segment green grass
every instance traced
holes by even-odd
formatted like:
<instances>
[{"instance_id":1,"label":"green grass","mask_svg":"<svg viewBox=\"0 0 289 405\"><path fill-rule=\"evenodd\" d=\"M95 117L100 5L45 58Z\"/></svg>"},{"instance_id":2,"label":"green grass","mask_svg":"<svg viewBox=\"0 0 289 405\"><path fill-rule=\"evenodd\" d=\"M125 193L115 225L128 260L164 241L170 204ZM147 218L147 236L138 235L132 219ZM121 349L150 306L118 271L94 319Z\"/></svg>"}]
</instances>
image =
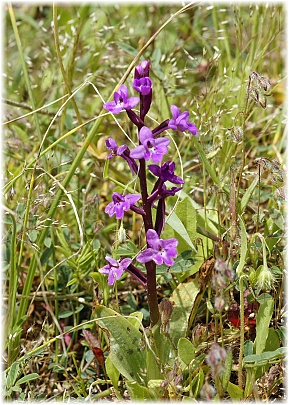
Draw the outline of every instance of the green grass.
<instances>
[{"instance_id":1,"label":"green grass","mask_svg":"<svg viewBox=\"0 0 289 405\"><path fill-rule=\"evenodd\" d=\"M199 137L192 139L178 132L172 135L175 142L169 156L176 161L178 174L184 176L185 183L181 200L173 199L167 209L186 221L195 250L191 252L193 261L186 271L168 275L164 272L158 276L159 297L170 297L178 285L198 271L203 262L213 254L226 258L239 275L226 294L227 309L222 312L221 331L207 338L209 343L218 338L223 343L228 339L233 347L233 364L250 354L250 343L259 341L258 332L245 332L245 324L241 321L241 332L227 321L227 310L233 298L239 302L242 289L249 289L252 297L260 301L264 293L269 294L275 305L268 325L276 334L282 347L284 268L284 178L286 137L284 129L285 73L284 63L285 11L282 4L257 5L233 4L187 6L180 13L181 5L91 5L52 6L14 5L5 8L4 110L4 182L5 224L3 231L4 304L7 311L4 336L7 398L24 400L84 398L90 395L91 400L113 395L103 369L98 367L89 347L80 343L83 323L94 331L107 357L109 343L99 328L95 328L93 309L98 302L127 316L135 311L142 311L144 327L148 325L148 309L145 294L139 286L122 278L115 290L108 287L105 278L97 270L105 264L104 256L117 245L121 224L103 213L113 191L121 191L124 186L137 187L123 161L114 158L107 167L105 137L114 137L119 144L136 142L136 133L123 113L114 118L103 109L103 100L108 101L119 84L125 82L132 92L133 67L142 59L151 60L154 101L145 125L152 127L170 117L170 104L187 109L199 130ZM263 381L265 370L245 368L237 370L232 365L231 384L242 386L248 400L282 397L282 380L275 379L275 386L266 391ZM123 226L127 235L127 241L119 247L133 258L138 251L143 234L142 223L136 214L124 218ZM248 97L249 76L254 71L270 79L271 87L259 104ZM209 285L192 326L199 322L209 329L216 320L210 311L217 292ZM273 286L260 285L260 275L266 266L276 281ZM192 200L192 211L185 219L180 203L187 194ZM182 389L176 395L199 398L199 390L184 390L187 376L184 372ZM120 376L120 388L114 395L124 398L123 380ZM186 242L180 239L179 254L188 249ZM167 226L165 236L175 235L176 229ZM251 377L256 379L256 389L248 384ZM64 338L67 334L73 339L67 347ZM190 215L196 217L195 228L191 227ZM265 346L264 353L279 349ZM225 395L233 395L231 385ZM209 350L200 345L201 354ZM203 377L208 370L203 362ZM277 366L279 359L268 364ZM98 390L91 386L95 380Z\"/></svg>"}]
</instances>

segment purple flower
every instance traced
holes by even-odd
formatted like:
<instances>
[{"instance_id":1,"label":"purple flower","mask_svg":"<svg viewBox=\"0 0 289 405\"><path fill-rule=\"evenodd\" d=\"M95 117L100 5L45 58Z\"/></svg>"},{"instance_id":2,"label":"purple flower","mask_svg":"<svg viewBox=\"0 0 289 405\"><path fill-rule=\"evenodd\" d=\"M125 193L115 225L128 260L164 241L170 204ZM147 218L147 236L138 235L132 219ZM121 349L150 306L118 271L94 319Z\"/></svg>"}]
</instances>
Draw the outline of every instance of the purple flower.
<instances>
[{"instance_id":1,"label":"purple flower","mask_svg":"<svg viewBox=\"0 0 289 405\"><path fill-rule=\"evenodd\" d=\"M133 84L133 86L135 90L143 95L147 95L151 92L152 88L152 83L150 78L148 77L144 77L139 79L134 79Z\"/></svg>"},{"instance_id":2,"label":"purple flower","mask_svg":"<svg viewBox=\"0 0 289 405\"><path fill-rule=\"evenodd\" d=\"M108 149L112 151L108 156L108 159L110 159L117 155L120 156L125 159L129 166L131 171L133 174L138 172L138 167L135 161L135 160L130 157L130 151L127 145L122 145L118 147L117 143L116 142L113 138L108 138L106 141L107 150Z\"/></svg>"},{"instance_id":3,"label":"purple flower","mask_svg":"<svg viewBox=\"0 0 289 405\"><path fill-rule=\"evenodd\" d=\"M170 140L166 138L162 138L154 139L152 132L145 126L140 129L139 137L141 144L131 151L130 156L133 158L149 160L151 158L153 162L157 163L161 161L163 157L168 151L167 147L170 142Z\"/></svg>"},{"instance_id":4,"label":"purple flower","mask_svg":"<svg viewBox=\"0 0 289 405\"><path fill-rule=\"evenodd\" d=\"M122 275L124 271L126 271L128 266L132 263L132 260L128 258L125 258L118 261L108 256L104 257L107 261L109 263L102 268L98 271L103 274L108 274L108 285L111 286L115 283L115 281L119 279Z\"/></svg>"},{"instance_id":5,"label":"purple flower","mask_svg":"<svg viewBox=\"0 0 289 405\"><path fill-rule=\"evenodd\" d=\"M150 61L143 60L135 69L135 79L137 79L145 77L149 77L150 63Z\"/></svg>"},{"instance_id":6,"label":"purple flower","mask_svg":"<svg viewBox=\"0 0 289 405\"><path fill-rule=\"evenodd\" d=\"M108 102L104 104L104 108L111 112L115 114L117 114L124 109L126 110L130 110L134 107L139 103L139 98L137 97L128 97L128 90L126 86L125 85L121 85L118 91L114 93L114 101Z\"/></svg>"},{"instance_id":7,"label":"purple flower","mask_svg":"<svg viewBox=\"0 0 289 405\"><path fill-rule=\"evenodd\" d=\"M169 181L175 184L184 184L184 180L179 177L175 175L174 171L175 167L175 163L168 161L170 162L166 162L160 167L156 165L148 165L148 169L156 176L160 178L163 182L168 181Z\"/></svg>"},{"instance_id":8,"label":"purple flower","mask_svg":"<svg viewBox=\"0 0 289 405\"><path fill-rule=\"evenodd\" d=\"M116 192L114 192L112 196L113 201L108 204L105 209L105 213L107 213L111 218L115 213L117 219L121 219L124 216L124 212L129 210L133 204L134 205L141 197L137 194L129 194L125 196Z\"/></svg>"},{"instance_id":9,"label":"purple flower","mask_svg":"<svg viewBox=\"0 0 289 405\"><path fill-rule=\"evenodd\" d=\"M187 130L191 132L194 136L198 134L198 130L195 124L189 122L189 112L187 111L182 112L184 113L180 113L180 110L175 105L171 105L171 110L173 118L169 121L168 125L171 129L175 130L179 130L183 132Z\"/></svg>"},{"instance_id":10,"label":"purple flower","mask_svg":"<svg viewBox=\"0 0 289 405\"><path fill-rule=\"evenodd\" d=\"M177 251L176 247L178 244L178 239L172 238L166 240L160 239L156 231L152 229L149 229L146 235L149 248L144 251L138 255L136 259L141 263L145 263L153 260L156 264L160 265L164 263L169 266L172 266L175 262L171 259L177 257Z\"/></svg>"}]
</instances>

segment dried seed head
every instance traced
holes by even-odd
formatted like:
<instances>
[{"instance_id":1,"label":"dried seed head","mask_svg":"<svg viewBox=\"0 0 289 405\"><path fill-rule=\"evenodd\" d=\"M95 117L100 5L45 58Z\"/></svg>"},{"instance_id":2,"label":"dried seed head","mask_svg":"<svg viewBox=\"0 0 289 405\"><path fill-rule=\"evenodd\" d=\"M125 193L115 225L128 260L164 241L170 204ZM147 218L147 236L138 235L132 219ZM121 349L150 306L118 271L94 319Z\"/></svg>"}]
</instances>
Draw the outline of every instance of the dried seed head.
<instances>
[{"instance_id":1,"label":"dried seed head","mask_svg":"<svg viewBox=\"0 0 289 405\"><path fill-rule=\"evenodd\" d=\"M257 278L257 285L260 289L261 290L271 290L273 287L275 280L275 278L271 271L269 270L267 266L260 266L261 268L261 270Z\"/></svg>"}]
</instances>

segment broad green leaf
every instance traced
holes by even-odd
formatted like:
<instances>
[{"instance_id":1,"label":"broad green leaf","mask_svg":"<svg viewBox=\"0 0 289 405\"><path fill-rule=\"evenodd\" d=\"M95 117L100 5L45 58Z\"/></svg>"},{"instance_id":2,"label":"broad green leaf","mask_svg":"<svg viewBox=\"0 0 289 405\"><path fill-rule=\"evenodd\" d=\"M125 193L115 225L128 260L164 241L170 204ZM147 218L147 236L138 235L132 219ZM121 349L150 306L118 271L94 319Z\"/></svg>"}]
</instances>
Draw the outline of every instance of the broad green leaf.
<instances>
[{"instance_id":1,"label":"broad green leaf","mask_svg":"<svg viewBox=\"0 0 289 405\"><path fill-rule=\"evenodd\" d=\"M181 273L190 270L191 266L195 263L195 259L191 258L192 254L192 250L186 250L176 257L174 265L169 268L169 272L172 273ZM164 265L159 265L161 266L157 266L157 274L164 274L168 272L168 266Z\"/></svg>"},{"instance_id":2,"label":"broad green leaf","mask_svg":"<svg viewBox=\"0 0 289 405\"><path fill-rule=\"evenodd\" d=\"M155 399L153 392L146 387L140 385L135 381L126 381L126 386L127 386L130 397L133 400L146 400Z\"/></svg>"},{"instance_id":3,"label":"broad green leaf","mask_svg":"<svg viewBox=\"0 0 289 405\"><path fill-rule=\"evenodd\" d=\"M29 374L19 379L16 383L16 385L20 385L28 382L29 381L34 380L41 377L39 375L38 373L32 373L30 374Z\"/></svg>"},{"instance_id":4,"label":"broad green leaf","mask_svg":"<svg viewBox=\"0 0 289 405\"><path fill-rule=\"evenodd\" d=\"M197 280L195 279L185 283L180 283L174 291L170 299L174 306L171 318L170 325L170 332L172 340L177 347L179 338L186 336L188 326L188 322L195 300L197 296L200 291L200 287Z\"/></svg>"},{"instance_id":5,"label":"broad green leaf","mask_svg":"<svg viewBox=\"0 0 289 405\"><path fill-rule=\"evenodd\" d=\"M264 352L269 352L277 350L280 346L280 342L278 334L273 328L269 328L268 332L268 336L267 338L265 347ZM269 362L264 368L264 366L257 368L256 372L255 373L255 377L256 379L262 376L269 369L270 365Z\"/></svg>"},{"instance_id":6,"label":"broad green leaf","mask_svg":"<svg viewBox=\"0 0 289 405\"><path fill-rule=\"evenodd\" d=\"M73 315L73 311L71 310L62 310L64 311L60 311L58 317L58 318L63 319L69 317Z\"/></svg>"},{"instance_id":7,"label":"broad green leaf","mask_svg":"<svg viewBox=\"0 0 289 405\"><path fill-rule=\"evenodd\" d=\"M272 219L279 229L284 230L284 222L285 224L284 218L280 211L274 208L272 208L269 210L269 214Z\"/></svg>"},{"instance_id":8,"label":"broad green leaf","mask_svg":"<svg viewBox=\"0 0 289 405\"><path fill-rule=\"evenodd\" d=\"M238 386L230 382L228 382L227 391L230 396L231 399L234 400L239 400L243 399L243 390Z\"/></svg>"},{"instance_id":9,"label":"broad green leaf","mask_svg":"<svg viewBox=\"0 0 289 405\"><path fill-rule=\"evenodd\" d=\"M110 342L110 358L114 365L127 380L135 380L138 384L145 385L147 373L146 366L146 352L144 349L144 344L142 341L142 335L139 330L135 327L124 317L112 310L100 305L95 308L95 316L99 318L96 322L98 323L101 328L108 331L108 335Z\"/></svg>"},{"instance_id":10,"label":"broad green leaf","mask_svg":"<svg viewBox=\"0 0 289 405\"><path fill-rule=\"evenodd\" d=\"M6 382L7 386L7 388L13 387L18 376L20 366L18 362L14 362L11 366L11 367L8 373Z\"/></svg>"},{"instance_id":11,"label":"broad green leaf","mask_svg":"<svg viewBox=\"0 0 289 405\"><path fill-rule=\"evenodd\" d=\"M143 314L142 312L137 311L132 313L131 313L129 318L127 318L130 323L136 328L139 329L140 325L142 324ZM132 318L130 317L134 317L135 318Z\"/></svg>"},{"instance_id":12,"label":"broad green leaf","mask_svg":"<svg viewBox=\"0 0 289 405\"><path fill-rule=\"evenodd\" d=\"M32 243L36 242L38 233L37 232L36 230L33 230L28 233L29 238Z\"/></svg>"},{"instance_id":13,"label":"broad green leaf","mask_svg":"<svg viewBox=\"0 0 289 405\"><path fill-rule=\"evenodd\" d=\"M135 57L138 53L137 49L134 48L128 44L124 42L117 42L117 45L126 52L131 55Z\"/></svg>"},{"instance_id":14,"label":"broad green leaf","mask_svg":"<svg viewBox=\"0 0 289 405\"><path fill-rule=\"evenodd\" d=\"M171 213L167 220L167 224L176 232L177 236L181 237L186 244L194 251L197 251L193 242L197 238L196 227L196 211L192 201L190 197L186 197L179 202L177 206L175 211Z\"/></svg>"},{"instance_id":15,"label":"broad green leaf","mask_svg":"<svg viewBox=\"0 0 289 405\"><path fill-rule=\"evenodd\" d=\"M254 343L255 349L255 353L257 354L261 354L264 350L266 344L267 336L268 338L269 327L274 307L274 300L267 300L260 305L256 319L256 338Z\"/></svg>"},{"instance_id":16,"label":"broad green leaf","mask_svg":"<svg viewBox=\"0 0 289 405\"><path fill-rule=\"evenodd\" d=\"M243 360L245 368L246 367L255 367L265 365L269 362L272 362L281 359L283 359L287 353L287 348L283 347L281 347L274 351L270 351L264 352L261 354L256 354L245 356Z\"/></svg>"},{"instance_id":17,"label":"broad green leaf","mask_svg":"<svg viewBox=\"0 0 289 405\"><path fill-rule=\"evenodd\" d=\"M188 339L184 338L180 338L178 342L178 355L181 360L187 365L189 365L192 360L194 360L195 356L195 348L194 346Z\"/></svg>"},{"instance_id":18,"label":"broad green leaf","mask_svg":"<svg viewBox=\"0 0 289 405\"><path fill-rule=\"evenodd\" d=\"M105 366L106 372L113 385L115 389L118 389L118 382L120 374L119 370L116 368L111 359L110 356L108 356L105 361Z\"/></svg>"}]
</instances>

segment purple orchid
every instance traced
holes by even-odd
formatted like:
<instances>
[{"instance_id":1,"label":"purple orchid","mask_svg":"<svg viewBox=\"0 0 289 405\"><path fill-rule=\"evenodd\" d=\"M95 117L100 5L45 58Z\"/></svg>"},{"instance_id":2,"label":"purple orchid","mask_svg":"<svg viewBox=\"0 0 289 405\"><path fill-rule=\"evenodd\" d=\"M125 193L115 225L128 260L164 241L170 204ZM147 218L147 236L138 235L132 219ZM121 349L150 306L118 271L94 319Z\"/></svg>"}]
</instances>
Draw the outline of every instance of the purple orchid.
<instances>
[{"instance_id":1,"label":"purple orchid","mask_svg":"<svg viewBox=\"0 0 289 405\"><path fill-rule=\"evenodd\" d=\"M175 163L168 161L170 162L166 162L160 167L157 165L148 165L148 169L156 176L160 178L163 182L168 181L175 184L184 184L184 180L179 177L175 175L174 171L175 167Z\"/></svg>"},{"instance_id":2,"label":"purple orchid","mask_svg":"<svg viewBox=\"0 0 289 405\"><path fill-rule=\"evenodd\" d=\"M138 170L138 166L134 159L130 157L130 151L127 145L122 145L118 147L117 143L116 142L113 138L107 138L106 143L107 149L111 150L110 154L108 155L108 159L110 159L117 155L118 156L120 156L125 159L128 164L130 168L131 172L137 174Z\"/></svg>"},{"instance_id":3,"label":"purple orchid","mask_svg":"<svg viewBox=\"0 0 289 405\"><path fill-rule=\"evenodd\" d=\"M163 138L154 139L153 135L149 128L143 126L140 131L139 136L141 145L138 146L130 152L130 156L133 158L149 160L150 158L153 162L157 163L161 161L163 157L168 151L167 147L171 141L168 139L163 137Z\"/></svg>"},{"instance_id":4,"label":"purple orchid","mask_svg":"<svg viewBox=\"0 0 289 405\"><path fill-rule=\"evenodd\" d=\"M118 261L108 256L104 257L107 261L109 263L102 268L98 271L103 274L108 274L108 285L111 286L118 280L127 269L128 267L132 262L132 260L128 258L125 258Z\"/></svg>"},{"instance_id":5,"label":"purple orchid","mask_svg":"<svg viewBox=\"0 0 289 405\"><path fill-rule=\"evenodd\" d=\"M150 78L148 77L144 77L139 79L134 79L133 86L135 90L143 95L148 95L152 90L152 83Z\"/></svg>"},{"instance_id":6,"label":"purple orchid","mask_svg":"<svg viewBox=\"0 0 289 405\"><path fill-rule=\"evenodd\" d=\"M144 251L138 255L136 259L141 263L146 263L152 261L159 265L164 263L168 266L172 266L175 261L171 260L177 256L177 251L176 247L178 244L178 239L172 238L166 240L160 239L158 234L154 229L149 229L146 235L149 248Z\"/></svg>"},{"instance_id":7,"label":"purple orchid","mask_svg":"<svg viewBox=\"0 0 289 405\"><path fill-rule=\"evenodd\" d=\"M126 110L130 110L134 107L139 103L139 98L137 97L131 97L129 98L128 94L128 90L126 86L125 85L121 85L118 91L114 93L114 101L108 102L104 104L104 108L111 112L115 114L117 114L124 109Z\"/></svg>"},{"instance_id":8,"label":"purple orchid","mask_svg":"<svg viewBox=\"0 0 289 405\"><path fill-rule=\"evenodd\" d=\"M112 196L113 201L108 204L105 209L105 213L107 213L111 218L115 213L117 219L121 219L124 216L124 212L127 211L132 208L132 207L141 197L140 195L136 194L129 194L125 196L116 192L114 192Z\"/></svg>"},{"instance_id":9,"label":"purple orchid","mask_svg":"<svg viewBox=\"0 0 289 405\"><path fill-rule=\"evenodd\" d=\"M150 63L150 61L143 60L135 69L135 79L141 79L139 78L149 77Z\"/></svg>"},{"instance_id":10,"label":"purple orchid","mask_svg":"<svg viewBox=\"0 0 289 405\"><path fill-rule=\"evenodd\" d=\"M179 108L174 105L171 105L171 110L173 118L169 121L168 126L170 128L174 130L178 130L183 132L187 130L191 132L194 136L198 134L198 130L195 124L189 122L189 112L185 110L182 114L179 109Z\"/></svg>"}]
</instances>

